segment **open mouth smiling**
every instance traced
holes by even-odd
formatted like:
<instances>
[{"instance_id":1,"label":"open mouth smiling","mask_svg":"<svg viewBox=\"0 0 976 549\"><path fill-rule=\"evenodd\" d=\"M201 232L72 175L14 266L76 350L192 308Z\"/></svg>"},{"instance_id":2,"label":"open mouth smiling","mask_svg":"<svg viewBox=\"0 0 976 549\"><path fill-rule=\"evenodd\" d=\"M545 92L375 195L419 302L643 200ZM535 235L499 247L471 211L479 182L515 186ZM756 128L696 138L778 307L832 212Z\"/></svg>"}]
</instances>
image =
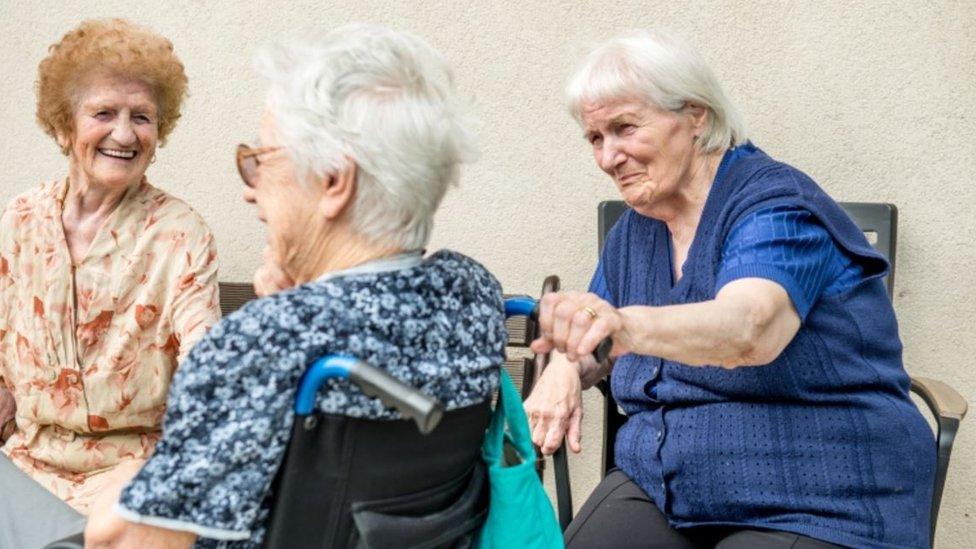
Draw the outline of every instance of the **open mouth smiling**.
<instances>
[{"instance_id":1,"label":"open mouth smiling","mask_svg":"<svg viewBox=\"0 0 976 549\"><path fill-rule=\"evenodd\" d=\"M136 151L130 150L109 149L105 148L101 148L97 151L104 155L117 159L126 160L130 160L136 157L137 155Z\"/></svg>"}]
</instances>

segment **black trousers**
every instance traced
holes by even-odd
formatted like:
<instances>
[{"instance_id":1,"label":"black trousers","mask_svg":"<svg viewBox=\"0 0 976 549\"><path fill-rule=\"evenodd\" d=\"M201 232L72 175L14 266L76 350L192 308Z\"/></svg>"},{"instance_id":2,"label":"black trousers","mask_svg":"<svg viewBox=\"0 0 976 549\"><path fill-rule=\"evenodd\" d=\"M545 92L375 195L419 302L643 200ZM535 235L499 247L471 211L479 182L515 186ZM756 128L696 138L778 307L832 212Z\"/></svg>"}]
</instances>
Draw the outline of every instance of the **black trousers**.
<instances>
[{"instance_id":1,"label":"black trousers","mask_svg":"<svg viewBox=\"0 0 976 549\"><path fill-rule=\"evenodd\" d=\"M649 497L621 471L613 469L596 488L565 532L566 548L572 549L611 547L616 549L633 548L678 549L829 549L839 546L793 533L765 530L733 528L699 528L675 530Z\"/></svg>"}]
</instances>

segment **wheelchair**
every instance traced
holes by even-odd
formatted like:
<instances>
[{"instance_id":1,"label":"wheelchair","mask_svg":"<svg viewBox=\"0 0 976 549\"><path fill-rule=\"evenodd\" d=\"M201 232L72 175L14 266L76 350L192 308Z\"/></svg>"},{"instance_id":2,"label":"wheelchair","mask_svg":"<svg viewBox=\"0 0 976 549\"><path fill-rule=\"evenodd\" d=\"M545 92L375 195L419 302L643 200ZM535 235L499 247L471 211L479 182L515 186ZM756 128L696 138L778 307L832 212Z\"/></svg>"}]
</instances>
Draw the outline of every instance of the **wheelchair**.
<instances>
[{"instance_id":1,"label":"wheelchair","mask_svg":"<svg viewBox=\"0 0 976 549\"><path fill-rule=\"evenodd\" d=\"M490 401L446 412L441 403L373 366L352 357L326 356L312 363L301 378L294 402L295 415L286 454L271 487L272 508L263 546L268 549L340 547L359 548L407 547L431 549L471 547L488 512L489 481L479 452L491 415ZM315 409L316 395L327 379L339 377L357 384L367 395L379 398L386 405L399 411L405 419L390 422L319 413ZM528 296L505 299L506 316L535 315L537 302ZM83 549L83 533L48 545L45 549ZM598 358L609 350L609 340L597 351Z\"/></svg>"}]
</instances>

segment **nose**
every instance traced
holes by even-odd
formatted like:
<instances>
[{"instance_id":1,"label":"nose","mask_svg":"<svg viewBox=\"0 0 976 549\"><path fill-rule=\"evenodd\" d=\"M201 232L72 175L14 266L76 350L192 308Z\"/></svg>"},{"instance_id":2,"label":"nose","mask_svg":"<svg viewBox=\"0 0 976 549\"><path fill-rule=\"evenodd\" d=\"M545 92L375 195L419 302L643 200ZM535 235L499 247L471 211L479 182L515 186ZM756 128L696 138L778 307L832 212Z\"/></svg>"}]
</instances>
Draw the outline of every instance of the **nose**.
<instances>
[{"instance_id":1,"label":"nose","mask_svg":"<svg viewBox=\"0 0 976 549\"><path fill-rule=\"evenodd\" d=\"M607 173L612 173L616 167L620 165L626 161L626 156L616 140L612 137L608 137L604 139L601 147L598 152L598 156L597 160L601 169Z\"/></svg>"},{"instance_id":2,"label":"nose","mask_svg":"<svg viewBox=\"0 0 976 549\"><path fill-rule=\"evenodd\" d=\"M133 145L136 141L136 136L131 119L126 116L119 116L117 118L111 134L112 139L122 146L128 146Z\"/></svg>"},{"instance_id":3,"label":"nose","mask_svg":"<svg viewBox=\"0 0 976 549\"><path fill-rule=\"evenodd\" d=\"M245 186L242 193L243 200L248 203L255 203L256 199L254 189L248 186Z\"/></svg>"}]
</instances>

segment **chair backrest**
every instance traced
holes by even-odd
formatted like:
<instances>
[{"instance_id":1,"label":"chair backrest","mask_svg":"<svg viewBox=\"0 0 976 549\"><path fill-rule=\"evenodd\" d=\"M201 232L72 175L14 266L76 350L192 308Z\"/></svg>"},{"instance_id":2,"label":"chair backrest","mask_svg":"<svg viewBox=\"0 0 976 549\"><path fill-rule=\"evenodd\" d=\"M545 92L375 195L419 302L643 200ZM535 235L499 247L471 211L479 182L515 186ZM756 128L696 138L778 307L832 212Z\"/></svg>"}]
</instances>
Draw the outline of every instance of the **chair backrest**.
<instances>
[{"instance_id":1,"label":"chair backrest","mask_svg":"<svg viewBox=\"0 0 976 549\"><path fill-rule=\"evenodd\" d=\"M252 284L245 282L219 282L219 297L221 312L222 316L226 316L235 311L251 300L256 299L256 295Z\"/></svg>"},{"instance_id":2,"label":"chair backrest","mask_svg":"<svg viewBox=\"0 0 976 549\"><path fill-rule=\"evenodd\" d=\"M285 457L272 486L273 501L264 545L265 549L296 549L328 547L372 547L419 546L418 542L441 538L445 543L470 535L483 520L487 508L484 469L479 465L481 444L492 412L487 402L446 412L437 428L423 436L412 421L381 421L324 414L296 415Z\"/></svg>"}]
</instances>

